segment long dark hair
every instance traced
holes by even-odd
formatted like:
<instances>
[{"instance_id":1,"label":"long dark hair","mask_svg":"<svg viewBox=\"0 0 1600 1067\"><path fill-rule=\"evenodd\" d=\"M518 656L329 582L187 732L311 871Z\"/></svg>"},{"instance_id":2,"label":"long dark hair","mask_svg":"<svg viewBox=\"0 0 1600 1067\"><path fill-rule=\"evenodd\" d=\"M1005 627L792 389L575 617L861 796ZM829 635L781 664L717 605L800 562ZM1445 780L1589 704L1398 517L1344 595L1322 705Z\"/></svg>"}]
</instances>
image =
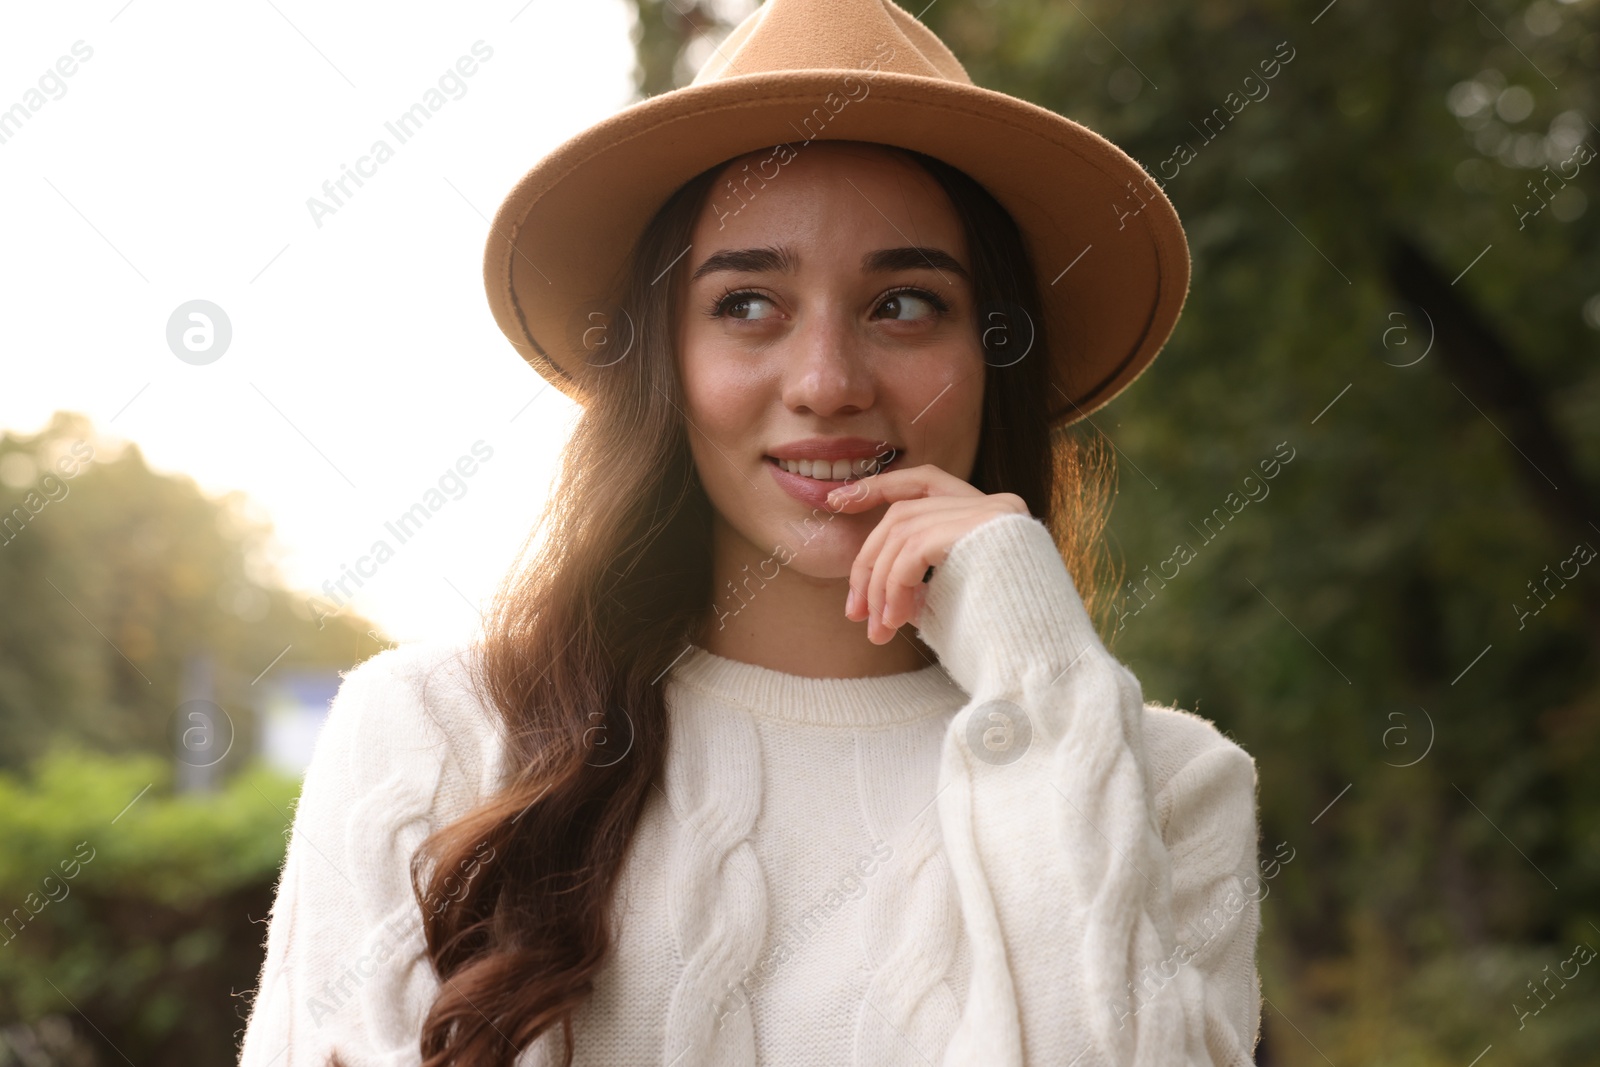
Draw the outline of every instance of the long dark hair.
<instances>
[{"instance_id":1,"label":"long dark hair","mask_svg":"<svg viewBox=\"0 0 1600 1067\"><path fill-rule=\"evenodd\" d=\"M684 183L659 210L637 241L616 305L629 311L609 324L585 371L586 403L563 455L559 476L522 565L507 578L488 621L478 664L480 694L502 722L514 775L483 805L428 837L412 860L411 879L423 916L427 955L442 983L420 1033L424 1067L507 1067L544 1032L559 1024L571 1065L574 1012L588 997L611 944L610 907L626 848L665 760L668 712L660 680L693 639L712 608L710 505L691 458L673 349L673 311L685 280L677 269L667 285L651 284L686 244L721 164ZM1049 525L1087 604L1100 603L1098 546L1108 494L1107 455L1094 438L1052 433L1047 408L1050 386L1038 287L1023 238L1008 213L974 180L950 165L919 153L906 153L941 185L964 225L987 359L980 444L971 483L986 492L1016 492Z\"/></svg>"}]
</instances>

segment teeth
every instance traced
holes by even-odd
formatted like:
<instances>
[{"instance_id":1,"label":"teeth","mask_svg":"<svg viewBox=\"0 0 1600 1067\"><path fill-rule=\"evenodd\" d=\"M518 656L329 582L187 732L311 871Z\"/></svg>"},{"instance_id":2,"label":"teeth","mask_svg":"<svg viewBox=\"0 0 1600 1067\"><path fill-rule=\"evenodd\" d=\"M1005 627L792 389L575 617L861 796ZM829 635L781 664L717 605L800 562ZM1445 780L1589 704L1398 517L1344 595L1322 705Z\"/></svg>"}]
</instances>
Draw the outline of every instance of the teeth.
<instances>
[{"instance_id":1,"label":"teeth","mask_svg":"<svg viewBox=\"0 0 1600 1067\"><path fill-rule=\"evenodd\" d=\"M875 472L880 466L892 461L896 453L890 453L881 458L874 456L856 459L822 460L800 460L776 459L777 464L786 471L805 477L828 481L845 481L851 478L863 477Z\"/></svg>"}]
</instances>

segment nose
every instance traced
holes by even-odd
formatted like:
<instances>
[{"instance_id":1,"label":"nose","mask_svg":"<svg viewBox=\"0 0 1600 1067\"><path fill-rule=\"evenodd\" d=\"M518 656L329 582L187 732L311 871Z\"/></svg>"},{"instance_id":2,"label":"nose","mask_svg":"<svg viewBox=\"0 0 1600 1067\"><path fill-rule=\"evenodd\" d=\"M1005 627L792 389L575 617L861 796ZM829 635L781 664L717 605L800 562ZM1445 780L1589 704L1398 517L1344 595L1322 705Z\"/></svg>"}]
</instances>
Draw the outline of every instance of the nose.
<instances>
[{"instance_id":1,"label":"nose","mask_svg":"<svg viewBox=\"0 0 1600 1067\"><path fill-rule=\"evenodd\" d=\"M844 315L826 310L819 310L810 315L788 336L789 350L784 355L783 401L791 410L825 417L864 410L872 404L875 393L872 371L864 359L864 347Z\"/></svg>"}]
</instances>

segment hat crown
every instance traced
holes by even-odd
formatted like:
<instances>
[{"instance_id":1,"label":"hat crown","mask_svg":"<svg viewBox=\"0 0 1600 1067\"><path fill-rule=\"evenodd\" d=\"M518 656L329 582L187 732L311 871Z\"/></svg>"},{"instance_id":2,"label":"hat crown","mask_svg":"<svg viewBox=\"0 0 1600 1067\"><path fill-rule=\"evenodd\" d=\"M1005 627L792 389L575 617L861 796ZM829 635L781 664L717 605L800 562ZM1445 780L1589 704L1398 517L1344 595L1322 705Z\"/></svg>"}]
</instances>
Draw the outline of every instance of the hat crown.
<instances>
[{"instance_id":1,"label":"hat crown","mask_svg":"<svg viewBox=\"0 0 1600 1067\"><path fill-rule=\"evenodd\" d=\"M920 76L971 85L973 81L957 58L932 31L890 0L768 0L730 33L696 74L692 85L769 72L824 69L854 72L867 69Z\"/></svg>"}]
</instances>

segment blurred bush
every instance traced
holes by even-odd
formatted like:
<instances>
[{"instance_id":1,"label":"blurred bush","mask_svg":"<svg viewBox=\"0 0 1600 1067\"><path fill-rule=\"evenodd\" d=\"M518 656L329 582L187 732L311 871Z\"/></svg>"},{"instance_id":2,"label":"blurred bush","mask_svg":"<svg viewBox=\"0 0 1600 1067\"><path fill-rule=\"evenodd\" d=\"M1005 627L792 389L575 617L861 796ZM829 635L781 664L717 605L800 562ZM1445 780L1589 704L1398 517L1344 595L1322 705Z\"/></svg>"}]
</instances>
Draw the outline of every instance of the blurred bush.
<instances>
[{"instance_id":1,"label":"blurred bush","mask_svg":"<svg viewBox=\"0 0 1600 1067\"><path fill-rule=\"evenodd\" d=\"M258 767L241 770L216 795L173 795L171 763L152 755L113 756L60 746L40 758L28 779L0 773L0 929L0 1019L22 1024L11 1044L59 1030L63 1016L86 1020L92 1027L75 1026L77 1045L97 1046L100 1063L231 1064L259 973L268 911L285 848L284 832L300 787L298 781ZM0 1064L5 1064L7 1037L0 1032ZM47 1062L66 1063L59 1048ZM13 1048L14 1062L28 1062Z\"/></svg>"}]
</instances>

